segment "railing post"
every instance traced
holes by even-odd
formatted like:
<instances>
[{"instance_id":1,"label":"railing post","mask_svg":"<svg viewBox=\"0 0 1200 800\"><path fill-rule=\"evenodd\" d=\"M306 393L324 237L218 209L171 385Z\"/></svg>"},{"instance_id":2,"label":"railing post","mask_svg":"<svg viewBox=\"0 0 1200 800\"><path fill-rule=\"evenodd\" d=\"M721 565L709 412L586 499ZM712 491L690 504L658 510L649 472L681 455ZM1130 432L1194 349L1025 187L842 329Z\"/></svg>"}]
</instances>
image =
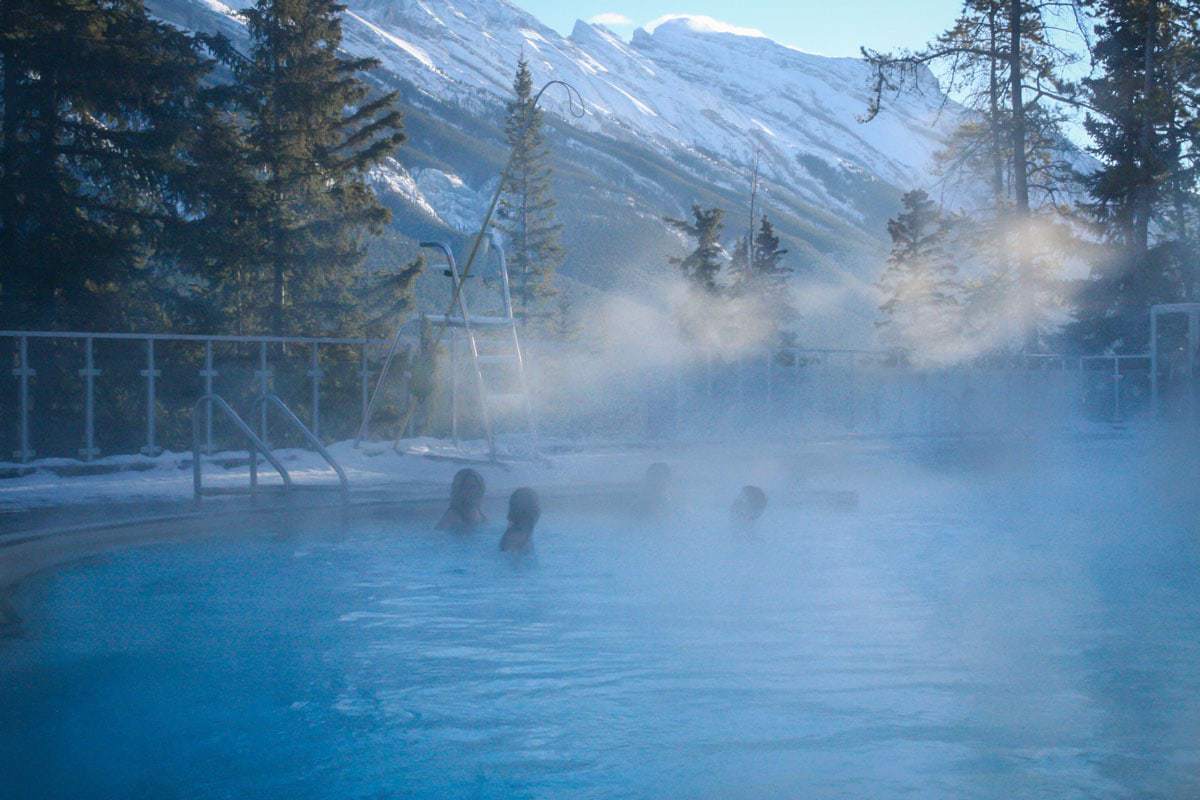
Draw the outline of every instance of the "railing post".
<instances>
[{"instance_id":1,"label":"railing post","mask_svg":"<svg viewBox=\"0 0 1200 800\"><path fill-rule=\"evenodd\" d=\"M156 443L156 379L161 375L161 371L156 368L154 339L147 339L147 368L139 373L147 379L146 389L147 393L147 442L141 451L144 455L153 457L160 454L161 450Z\"/></svg>"},{"instance_id":2,"label":"railing post","mask_svg":"<svg viewBox=\"0 0 1200 800\"><path fill-rule=\"evenodd\" d=\"M369 415L370 393L369 380L370 376L368 358L368 343L364 342L361 348L360 371L361 397L361 410L359 439L369 438Z\"/></svg>"},{"instance_id":3,"label":"railing post","mask_svg":"<svg viewBox=\"0 0 1200 800\"><path fill-rule=\"evenodd\" d=\"M253 442L248 441L247 444L249 460L248 464L250 481L250 493L253 498L257 494L258 480L257 461L259 454Z\"/></svg>"},{"instance_id":4,"label":"railing post","mask_svg":"<svg viewBox=\"0 0 1200 800\"><path fill-rule=\"evenodd\" d=\"M1121 422L1121 416L1120 397L1121 385L1120 360L1117 356L1113 356L1113 371L1112 375L1113 391L1113 422L1117 423Z\"/></svg>"},{"instance_id":5,"label":"railing post","mask_svg":"<svg viewBox=\"0 0 1200 800\"><path fill-rule=\"evenodd\" d=\"M320 438L320 383L323 373L319 364L319 346L317 342L312 342L311 347L310 369L306 372L311 380L311 403L312 407L311 418L313 435Z\"/></svg>"},{"instance_id":6,"label":"railing post","mask_svg":"<svg viewBox=\"0 0 1200 800\"><path fill-rule=\"evenodd\" d=\"M254 374L258 378L260 397L266 397L270 390L271 371L268 366L267 340L262 340L260 344L260 367ZM268 443L268 423L266 405L263 402L260 417L260 438L264 443Z\"/></svg>"},{"instance_id":7,"label":"railing post","mask_svg":"<svg viewBox=\"0 0 1200 800\"><path fill-rule=\"evenodd\" d=\"M205 397L211 397L213 393L213 379L219 374L213 367L213 344L211 340L205 342L205 356L204 367L199 374L203 378L204 392ZM206 425L204 451L206 455L214 453L213 438L213 406L211 399L206 405Z\"/></svg>"},{"instance_id":8,"label":"railing post","mask_svg":"<svg viewBox=\"0 0 1200 800\"><path fill-rule=\"evenodd\" d=\"M30 414L29 379L36 375L36 371L29 367L28 344L28 337L22 336L18 338L19 366L12 370L12 374L18 378L19 428L19 448L13 454L19 462L25 463L33 458L34 453L30 446L31 439L30 432Z\"/></svg>"},{"instance_id":9,"label":"railing post","mask_svg":"<svg viewBox=\"0 0 1200 800\"><path fill-rule=\"evenodd\" d=\"M1151 383L1151 415L1153 420L1158 420L1159 404L1157 330L1157 310L1152 306L1150 314L1150 373Z\"/></svg>"},{"instance_id":10,"label":"railing post","mask_svg":"<svg viewBox=\"0 0 1200 800\"><path fill-rule=\"evenodd\" d=\"M100 453L95 446L94 435L95 430L94 419L94 381L101 371L94 368L93 340L90 336L84 339L85 367L78 372L84 379L84 422L85 434L84 447L79 450L82 460L89 461Z\"/></svg>"},{"instance_id":11,"label":"railing post","mask_svg":"<svg viewBox=\"0 0 1200 800\"><path fill-rule=\"evenodd\" d=\"M458 389L459 377L458 356L459 344L456 330L451 327L449 334L451 405L451 438L457 447L459 444L459 394ZM481 399L482 404L488 402L486 397ZM405 432L401 432L402 437Z\"/></svg>"}]
</instances>

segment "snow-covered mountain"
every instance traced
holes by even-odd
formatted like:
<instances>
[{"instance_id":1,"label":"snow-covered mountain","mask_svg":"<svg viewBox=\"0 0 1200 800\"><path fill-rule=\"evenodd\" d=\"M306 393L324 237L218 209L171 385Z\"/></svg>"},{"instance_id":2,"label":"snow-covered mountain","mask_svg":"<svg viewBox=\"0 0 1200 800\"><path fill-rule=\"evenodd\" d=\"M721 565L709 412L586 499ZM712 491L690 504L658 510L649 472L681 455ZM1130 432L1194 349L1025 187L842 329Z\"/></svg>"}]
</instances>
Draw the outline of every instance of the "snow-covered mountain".
<instances>
[{"instance_id":1,"label":"snow-covered mountain","mask_svg":"<svg viewBox=\"0 0 1200 800\"><path fill-rule=\"evenodd\" d=\"M931 156L958 113L928 77L928 92L900 97L869 125L858 122L867 105L870 72L861 60L810 55L775 42L757 31L736 28L704 17L676 16L649 30L639 29L628 43L602 26L578 22L569 38L562 36L507 0L347 0L345 49L381 60L380 83L403 89L411 143L378 177L392 195L399 236L416 237L438 230L463 232L476 223L504 156L499 124L518 57L528 59L536 83L558 78L578 88L586 114L576 118L561 88L551 87L542 103L551 113L561 215L567 224L570 259L563 272L576 281L602 290L660 267L674 243L663 233L662 214L682 215L692 202L725 206L732 220L744 216L751 164L757 152L764 181L759 198L787 238L803 279L842 288L848 309L875 275L883 245L883 222L894 210L899 192L927 182ZM222 30L237 39L236 9L248 0L225 5L215 0L149 0L151 11L185 28Z\"/></svg>"},{"instance_id":2,"label":"snow-covered mountain","mask_svg":"<svg viewBox=\"0 0 1200 800\"><path fill-rule=\"evenodd\" d=\"M604 27L579 21L570 37L564 38L505 0L352 0L348 12L351 48L383 58L389 67L435 97L453 95L465 100L481 92L503 99L509 94L514 61L524 53L538 81L558 78L578 87L590 113L573 124L613 136L631 135L665 148L683 147L735 164L748 164L755 149L762 149L764 170L775 177L793 181L815 200L841 205L803 164L814 157L833 167L854 166L888 182L907 184L920 179L938 142L943 98L936 92L904 98L867 126L857 121L866 108L870 75L862 60L816 56L783 46L756 32L734 28L703 17L676 17L648 31L639 29L628 44ZM548 97L546 103L566 115L564 97L559 92Z\"/></svg>"}]
</instances>

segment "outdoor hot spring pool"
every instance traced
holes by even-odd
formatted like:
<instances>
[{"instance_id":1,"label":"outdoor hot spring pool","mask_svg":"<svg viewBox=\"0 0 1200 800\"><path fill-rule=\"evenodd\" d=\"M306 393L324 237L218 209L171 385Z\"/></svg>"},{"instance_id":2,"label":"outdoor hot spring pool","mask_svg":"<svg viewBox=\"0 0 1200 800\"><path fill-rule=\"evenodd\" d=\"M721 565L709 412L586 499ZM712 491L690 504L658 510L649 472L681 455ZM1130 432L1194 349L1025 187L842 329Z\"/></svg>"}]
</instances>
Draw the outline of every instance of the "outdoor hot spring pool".
<instances>
[{"instance_id":1,"label":"outdoor hot spring pool","mask_svg":"<svg viewBox=\"0 0 1200 800\"><path fill-rule=\"evenodd\" d=\"M864 465L836 478L862 497L857 509L828 508L778 488L756 538L735 538L726 525L727 486L694 484L680 521L662 528L630 522L617 501L575 509L569 500L549 501L536 539L536 561L515 562L497 552L498 523L468 536L433 532L431 517L389 508L308 519L299 514L211 522L228 533L123 550L26 581L15 597L26 623L0 644L0 798L824 798L1186 798L1200 796L1200 573L1194 520L1143 488L1067 466L979 472L914 462L891 467Z\"/></svg>"}]
</instances>

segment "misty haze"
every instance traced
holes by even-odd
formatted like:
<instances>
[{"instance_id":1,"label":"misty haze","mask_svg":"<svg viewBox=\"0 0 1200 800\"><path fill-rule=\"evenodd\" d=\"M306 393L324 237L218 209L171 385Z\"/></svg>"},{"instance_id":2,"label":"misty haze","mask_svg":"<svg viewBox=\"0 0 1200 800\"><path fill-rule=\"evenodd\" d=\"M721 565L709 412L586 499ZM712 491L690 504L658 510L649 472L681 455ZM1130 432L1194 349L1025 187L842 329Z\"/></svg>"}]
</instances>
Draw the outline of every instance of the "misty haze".
<instances>
[{"instance_id":1,"label":"misty haze","mask_svg":"<svg viewBox=\"0 0 1200 800\"><path fill-rule=\"evenodd\" d=\"M588 0L4 0L0 8L0 611L0 799L301 798L1196 798L1200 790L1200 6L1173 0L930 0L672 5Z\"/></svg>"}]
</instances>

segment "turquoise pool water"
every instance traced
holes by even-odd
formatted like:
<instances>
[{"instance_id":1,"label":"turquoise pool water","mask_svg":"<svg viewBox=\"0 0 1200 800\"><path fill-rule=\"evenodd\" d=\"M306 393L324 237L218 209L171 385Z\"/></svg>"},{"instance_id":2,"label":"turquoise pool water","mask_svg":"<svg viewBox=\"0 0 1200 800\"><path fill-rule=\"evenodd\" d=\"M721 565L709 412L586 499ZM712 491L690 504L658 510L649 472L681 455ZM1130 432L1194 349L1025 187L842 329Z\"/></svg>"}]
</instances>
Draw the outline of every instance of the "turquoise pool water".
<instances>
[{"instance_id":1,"label":"turquoise pool water","mask_svg":"<svg viewBox=\"0 0 1200 800\"><path fill-rule=\"evenodd\" d=\"M260 522L246 533L128 550L27 582L17 598L28 620L16 637L0 641L0 798L807 798L811 797L1052 798L1200 797L1200 572L1192 527L1173 520L1151 522L1110 486L943 474L863 490L863 504L854 512L792 507L778 493L756 540L735 539L702 500L675 525L655 529L604 516L548 510L537 536L537 563L515 563L496 552L497 528L461 537L430 531L430 520L376 512L348 523Z\"/></svg>"}]
</instances>

